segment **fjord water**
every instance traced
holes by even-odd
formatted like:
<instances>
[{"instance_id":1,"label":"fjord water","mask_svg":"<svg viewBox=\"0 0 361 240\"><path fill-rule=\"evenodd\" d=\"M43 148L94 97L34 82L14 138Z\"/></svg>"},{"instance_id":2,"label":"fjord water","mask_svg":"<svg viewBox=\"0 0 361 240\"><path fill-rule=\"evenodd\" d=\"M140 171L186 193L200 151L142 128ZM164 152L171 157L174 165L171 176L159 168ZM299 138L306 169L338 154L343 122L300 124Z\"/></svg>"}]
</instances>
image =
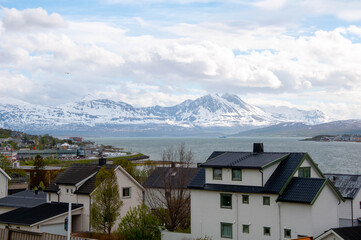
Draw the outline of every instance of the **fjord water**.
<instances>
[{"instance_id":1,"label":"fjord water","mask_svg":"<svg viewBox=\"0 0 361 240\"><path fill-rule=\"evenodd\" d=\"M123 148L127 151L136 152L140 152L144 154L149 155L152 160L160 160L162 151L170 147L177 148L184 142L186 149L191 149L193 153L195 162L204 162L213 151L244 151L249 152L253 150L253 143L260 142L264 143L264 151L271 152L308 152L313 160L316 162L323 173L340 173L361 174L361 143L353 142L327 142L299 141L303 138L291 138L287 137L273 138L259 138L244 137L240 138L94 138L88 139L100 144L109 145Z\"/></svg>"}]
</instances>

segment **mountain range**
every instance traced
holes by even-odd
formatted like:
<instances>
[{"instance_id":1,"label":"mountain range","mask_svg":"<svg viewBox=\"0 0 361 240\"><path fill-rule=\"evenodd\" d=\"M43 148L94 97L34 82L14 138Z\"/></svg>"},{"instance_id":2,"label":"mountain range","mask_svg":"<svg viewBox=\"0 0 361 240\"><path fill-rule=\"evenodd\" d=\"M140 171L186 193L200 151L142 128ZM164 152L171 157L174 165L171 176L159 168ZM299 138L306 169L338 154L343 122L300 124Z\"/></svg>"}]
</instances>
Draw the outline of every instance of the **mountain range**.
<instances>
[{"instance_id":1,"label":"mountain range","mask_svg":"<svg viewBox=\"0 0 361 240\"><path fill-rule=\"evenodd\" d=\"M92 99L86 98L75 102L53 107L33 104L13 99L0 99L0 127L38 134L49 133L59 135L79 134L85 136L189 136L229 134L252 129L285 123L300 123L308 125L313 125L327 122L328 118L323 112L316 110L307 111L293 108L282 107L262 108L246 103L236 95L228 94L211 94L192 100L187 100L177 105L169 107L156 106L146 107L134 107L128 103L106 99Z\"/></svg>"}]
</instances>

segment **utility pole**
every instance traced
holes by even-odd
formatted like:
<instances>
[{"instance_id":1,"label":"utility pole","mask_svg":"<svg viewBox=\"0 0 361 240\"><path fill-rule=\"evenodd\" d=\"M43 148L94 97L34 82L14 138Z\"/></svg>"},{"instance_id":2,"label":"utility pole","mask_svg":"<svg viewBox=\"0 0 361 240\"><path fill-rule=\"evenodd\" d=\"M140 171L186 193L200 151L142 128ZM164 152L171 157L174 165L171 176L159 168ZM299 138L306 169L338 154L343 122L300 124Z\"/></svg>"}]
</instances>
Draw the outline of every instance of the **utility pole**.
<instances>
[{"instance_id":1,"label":"utility pole","mask_svg":"<svg viewBox=\"0 0 361 240\"><path fill-rule=\"evenodd\" d=\"M67 225L68 223L67 230L67 240L70 240L70 236L72 228L71 229L72 225L71 210L72 203L70 201L69 203L68 218L68 220Z\"/></svg>"}]
</instances>

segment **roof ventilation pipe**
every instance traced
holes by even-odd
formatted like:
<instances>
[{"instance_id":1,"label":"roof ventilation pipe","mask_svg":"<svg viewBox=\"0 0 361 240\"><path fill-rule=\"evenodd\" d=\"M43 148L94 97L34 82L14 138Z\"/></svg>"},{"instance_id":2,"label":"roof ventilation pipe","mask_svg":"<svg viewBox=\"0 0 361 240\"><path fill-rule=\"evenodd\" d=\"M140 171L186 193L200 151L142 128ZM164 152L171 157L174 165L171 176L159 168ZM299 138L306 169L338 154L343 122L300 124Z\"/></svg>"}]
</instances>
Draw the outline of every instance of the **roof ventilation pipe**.
<instances>
[{"instance_id":1,"label":"roof ventilation pipe","mask_svg":"<svg viewBox=\"0 0 361 240\"><path fill-rule=\"evenodd\" d=\"M106 164L106 159L102 157L100 158L99 159L99 166L107 165Z\"/></svg>"},{"instance_id":2,"label":"roof ventilation pipe","mask_svg":"<svg viewBox=\"0 0 361 240\"><path fill-rule=\"evenodd\" d=\"M264 152L263 143L254 143L253 146L253 153L262 153Z\"/></svg>"}]
</instances>

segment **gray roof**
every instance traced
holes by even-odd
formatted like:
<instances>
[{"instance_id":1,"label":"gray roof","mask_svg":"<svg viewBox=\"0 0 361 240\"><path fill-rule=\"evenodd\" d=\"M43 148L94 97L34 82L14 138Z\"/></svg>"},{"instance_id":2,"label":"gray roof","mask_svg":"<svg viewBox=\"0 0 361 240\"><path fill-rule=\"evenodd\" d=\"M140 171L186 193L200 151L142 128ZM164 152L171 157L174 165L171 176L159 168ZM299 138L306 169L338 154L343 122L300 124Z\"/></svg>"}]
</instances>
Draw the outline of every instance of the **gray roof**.
<instances>
[{"instance_id":1,"label":"gray roof","mask_svg":"<svg viewBox=\"0 0 361 240\"><path fill-rule=\"evenodd\" d=\"M211 155L206 162L201 165L203 167L219 167L238 168L242 168L261 169L286 157L290 153L269 153L261 152L263 153L243 152L216 152Z\"/></svg>"},{"instance_id":2,"label":"gray roof","mask_svg":"<svg viewBox=\"0 0 361 240\"><path fill-rule=\"evenodd\" d=\"M25 190L9 196L0 199L0 206L3 207L19 208L22 207L29 208L37 206L42 204L46 202L46 193L40 191L36 194L35 195L35 191L29 190Z\"/></svg>"},{"instance_id":3,"label":"gray roof","mask_svg":"<svg viewBox=\"0 0 361 240\"><path fill-rule=\"evenodd\" d=\"M354 199L359 191L361 187L361 175L340 174L324 174L327 178L331 179L330 180L340 192L344 198L349 199Z\"/></svg>"},{"instance_id":4,"label":"gray roof","mask_svg":"<svg viewBox=\"0 0 361 240\"><path fill-rule=\"evenodd\" d=\"M189 183L198 171L198 169L196 168L173 167L157 167L146 180L143 185L143 187L148 188L164 188L166 184L171 184L172 187L176 188L183 187L181 188L186 188ZM171 180L169 181L164 181L166 180Z\"/></svg>"},{"instance_id":5,"label":"gray roof","mask_svg":"<svg viewBox=\"0 0 361 240\"><path fill-rule=\"evenodd\" d=\"M68 203L57 203L51 202L53 203L45 203L32 208L19 208L5 213L0 215L0 223L11 224L31 226L32 225L50 218L63 214L68 212ZM72 204L72 210L77 209L83 206L82 204Z\"/></svg>"}]
</instances>

